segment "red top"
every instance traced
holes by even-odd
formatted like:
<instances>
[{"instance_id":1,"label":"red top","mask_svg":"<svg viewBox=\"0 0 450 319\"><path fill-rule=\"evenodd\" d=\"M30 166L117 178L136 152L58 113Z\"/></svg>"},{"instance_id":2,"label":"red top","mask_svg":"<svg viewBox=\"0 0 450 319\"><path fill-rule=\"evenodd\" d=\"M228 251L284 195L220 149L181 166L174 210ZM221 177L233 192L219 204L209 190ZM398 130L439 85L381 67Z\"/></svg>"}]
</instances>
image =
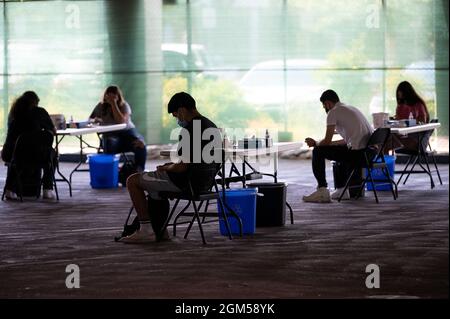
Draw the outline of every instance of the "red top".
<instances>
[{"instance_id":1,"label":"red top","mask_svg":"<svg viewBox=\"0 0 450 319\"><path fill-rule=\"evenodd\" d=\"M405 119L409 119L409 116L411 112L413 117L417 122L428 123L426 108L422 103L418 102L416 104L412 106L405 104L401 104L397 106L396 113L396 119L399 120Z\"/></svg>"}]
</instances>

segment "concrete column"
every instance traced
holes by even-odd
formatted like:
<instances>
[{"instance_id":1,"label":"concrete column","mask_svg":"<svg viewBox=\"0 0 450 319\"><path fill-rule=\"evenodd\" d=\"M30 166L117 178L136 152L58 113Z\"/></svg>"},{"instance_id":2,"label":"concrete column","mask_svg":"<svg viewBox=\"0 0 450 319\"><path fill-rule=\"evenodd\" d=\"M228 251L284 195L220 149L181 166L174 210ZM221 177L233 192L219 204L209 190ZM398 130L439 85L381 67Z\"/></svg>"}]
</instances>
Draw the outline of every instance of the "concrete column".
<instances>
[{"instance_id":1,"label":"concrete column","mask_svg":"<svg viewBox=\"0 0 450 319\"><path fill-rule=\"evenodd\" d=\"M436 70L435 74L436 78L436 94L437 116L442 125L438 131L440 135L448 136L449 132L449 93L448 89L449 85L449 19L449 1L447 0L434 1L434 18L435 50L435 64Z\"/></svg>"},{"instance_id":2,"label":"concrete column","mask_svg":"<svg viewBox=\"0 0 450 319\"><path fill-rule=\"evenodd\" d=\"M125 98L130 104L133 112L132 119L141 134L145 136L147 143L156 143L160 140L162 100L162 76L157 71L162 69L161 46L162 28L161 24L162 8L161 0L136 0L132 1L109 1L105 3L107 27L111 60L110 72L111 70L110 83L120 86L124 92Z\"/></svg>"}]
</instances>

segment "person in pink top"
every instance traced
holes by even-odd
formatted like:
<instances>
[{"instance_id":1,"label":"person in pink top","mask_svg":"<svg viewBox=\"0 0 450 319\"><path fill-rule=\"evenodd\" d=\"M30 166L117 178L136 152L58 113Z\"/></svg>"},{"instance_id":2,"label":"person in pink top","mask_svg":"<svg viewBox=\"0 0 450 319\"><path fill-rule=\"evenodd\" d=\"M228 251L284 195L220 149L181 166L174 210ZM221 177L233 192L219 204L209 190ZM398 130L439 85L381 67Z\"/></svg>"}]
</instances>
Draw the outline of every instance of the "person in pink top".
<instances>
[{"instance_id":1,"label":"person in pink top","mask_svg":"<svg viewBox=\"0 0 450 319\"><path fill-rule=\"evenodd\" d=\"M412 118L416 120L417 124L424 124L430 122L430 116L424 101L416 92L411 84L406 81L402 81L398 86L396 92L397 104L395 120L409 119ZM406 136L397 136L390 142L393 149L404 149L417 150L419 137L417 132Z\"/></svg>"},{"instance_id":2,"label":"person in pink top","mask_svg":"<svg viewBox=\"0 0 450 319\"><path fill-rule=\"evenodd\" d=\"M395 120L409 119L411 115L416 120L418 124L421 123L421 124L428 123L430 119L428 111L426 105L424 101L416 92L410 83L406 81L402 81L398 86L396 92L397 105L396 112Z\"/></svg>"}]
</instances>

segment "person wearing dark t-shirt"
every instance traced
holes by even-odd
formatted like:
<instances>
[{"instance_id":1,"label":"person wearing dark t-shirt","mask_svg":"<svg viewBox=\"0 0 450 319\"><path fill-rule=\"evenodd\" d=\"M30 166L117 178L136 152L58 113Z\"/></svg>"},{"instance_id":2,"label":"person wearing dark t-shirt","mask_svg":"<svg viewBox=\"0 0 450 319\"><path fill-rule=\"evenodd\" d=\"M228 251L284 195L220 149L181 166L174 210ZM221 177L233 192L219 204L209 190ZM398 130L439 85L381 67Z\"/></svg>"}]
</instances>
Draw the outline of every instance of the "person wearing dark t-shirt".
<instances>
[{"instance_id":1,"label":"person wearing dark t-shirt","mask_svg":"<svg viewBox=\"0 0 450 319\"><path fill-rule=\"evenodd\" d=\"M28 132L37 132L43 130L47 130L53 135L57 132L50 117L45 109L38 106L39 98L35 92L31 91L27 91L20 96L13 104L8 117L8 127L6 139L3 147L1 156L3 161L7 163L11 161L17 139L22 134ZM47 199L54 199L52 173L48 169L44 169L42 178L43 190L43 197ZM16 190L16 183L15 176L8 174L6 181L5 196L8 199L17 199ZM56 161L56 154L51 148L52 152L50 156L55 164ZM48 146L51 146L53 140L50 140Z\"/></svg>"},{"instance_id":2,"label":"person wearing dark t-shirt","mask_svg":"<svg viewBox=\"0 0 450 319\"><path fill-rule=\"evenodd\" d=\"M216 165L217 161L208 150L207 146L217 142L220 148L221 142L220 131L213 122L199 113L197 109L195 100L188 94L184 92L179 92L172 97L168 104L168 112L176 118L178 123L182 128L179 135L178 152L180 161L176 163L171 162L157 167L157 171L139 173L131 175L127 181L127 187L133 204L137 212L140 224L139 228L136 232L129 236L123 237L120 241L128 243L136 243L149 242L168 238L168 233L167 231L159 238L154 232L159 233L161 225L154 225L157 223L151 220L152 216L149 216L148 208L148 203L145 196L146 191L152 200L156 203L164 201L159 196L159 192L163 191L172 192L181 192L185 191L188 185L189 176L192 169L196 165L204 166L209 165ZM164 205L168 206L168 202Z\"/></svg>"},{"instance_id":3,"label":"person wearing dark t-shirt","mask_svg":"<svg viewBox=\"0 0 450 319\"><path fill-rule=\"evenodd\" d=\"M133 152L137 171L141 172L144 171L147 154L145 143L143 136L139 134L131 118L132 111L130 106L124 97L122 92L118 86L108 86L103 95L103 100L97 104L89 117L90 119L105 125L121 124L126 123L126 129L112 132L104 133L102 137L102 146L106 154L114 154L124 152Z\"/></svg>"},{"instance_id":4,"label":"person wearing dark t-shirt","mask_svg":"<svg viewBox=\"0 0 450 319\"><path fill-rule=\"evenodd\" d=\"M208 165L201 155L206 145L213 141L213 136L211 135L204 139L201 137L205 131L212 129L216 131L220 136L220 132L215 124L207 118L201 115L197 115L192 120L187 123L180 123L180 125L185 125L180 133L179 138L178 156L181 158L184 163L190 163L189 168L190 168L194 165ZM175 185L181 189L185 189L188 185L187 185L189 170L178 172L166 171L170 179ZM195 136L196 127L199 133L201 131L201 135Z\"/></svg>"}]
</instances>

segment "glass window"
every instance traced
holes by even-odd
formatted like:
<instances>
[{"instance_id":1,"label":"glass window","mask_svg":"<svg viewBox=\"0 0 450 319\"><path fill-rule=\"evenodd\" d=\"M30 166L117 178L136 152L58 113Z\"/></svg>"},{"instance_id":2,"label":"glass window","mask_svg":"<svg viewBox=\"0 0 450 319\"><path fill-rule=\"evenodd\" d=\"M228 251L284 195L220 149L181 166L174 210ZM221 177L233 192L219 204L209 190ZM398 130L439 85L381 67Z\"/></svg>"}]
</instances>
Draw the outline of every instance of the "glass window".
<instances>
[{"instance_id":1,"label":"glass window","mask_svg":"<svg viewBox=\"0 0 450 319\"><path fill-rule=\"evenodd\" d=\"M0 32L0 88L2 92L0 119L0 138L4 140L6 128L6 117L12 100L25 90L36 90L49 113L59 113L85 120L108 84L119 84L133 109L133 119L148 143L168 143L171 129L176 128L176 122L166 110L170 96L179 91L188 91L196 98L200 111L222 127L278 130L283 138L301 140L308 136L321 138L324 132L325 114L318 99L323 90L333 88L343 101L360 108L371 121L371 113L383 111L394 113L396 107L395 90L399 82L409 80L425 100L431 116L439 119L442 125L435 137L435 145L439 151L448 152L448 1L440 0L319 0L138 0L131 2L96 0L92 1L5 1L1 3Z\"/></svg>"}]
</instances>

